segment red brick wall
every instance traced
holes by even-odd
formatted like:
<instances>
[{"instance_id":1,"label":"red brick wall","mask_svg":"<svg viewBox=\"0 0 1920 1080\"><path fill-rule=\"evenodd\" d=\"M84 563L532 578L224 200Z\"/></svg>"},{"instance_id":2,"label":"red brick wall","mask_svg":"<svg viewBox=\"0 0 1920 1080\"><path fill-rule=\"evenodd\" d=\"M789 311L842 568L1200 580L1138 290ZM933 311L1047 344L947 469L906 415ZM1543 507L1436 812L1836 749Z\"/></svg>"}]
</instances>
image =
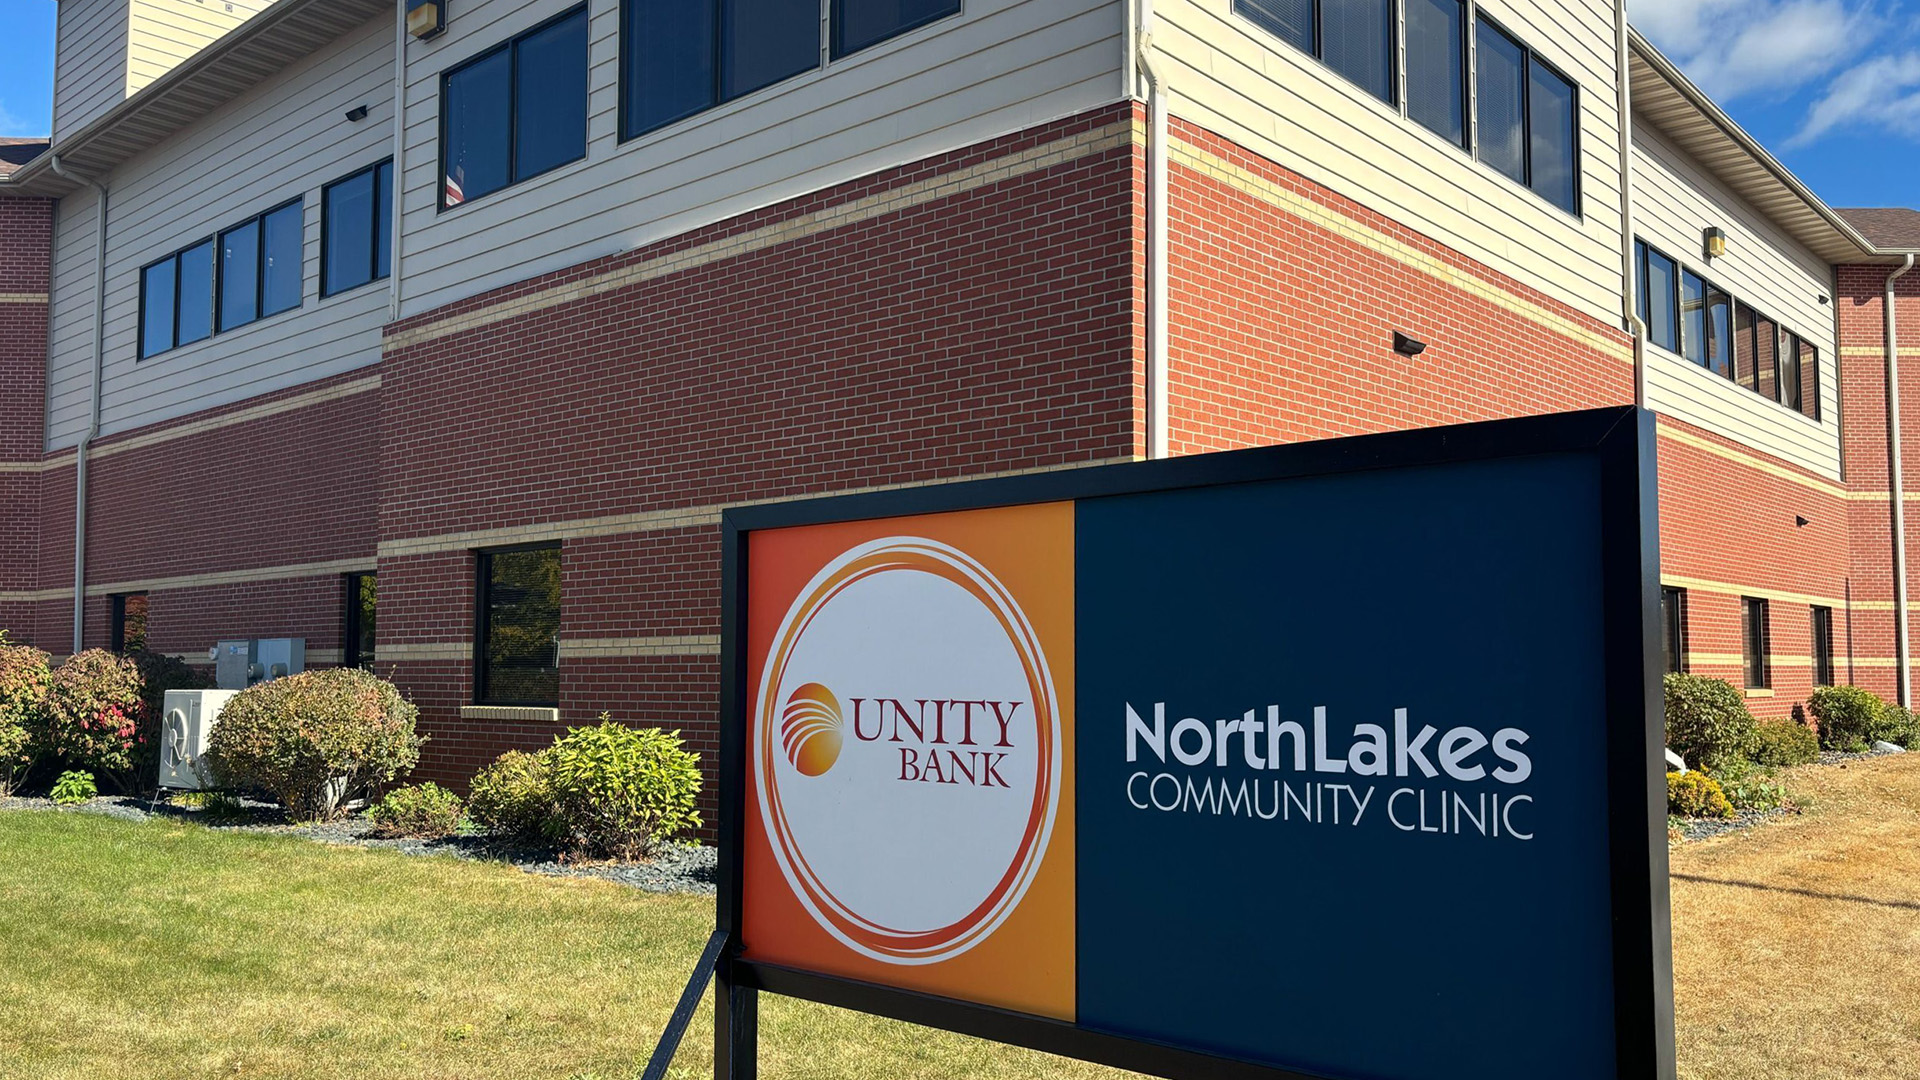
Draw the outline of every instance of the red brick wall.
<instances>
[{"instance_id":1,"label":"red brick wall","mask_svg":"<svg viewBox=\"0 0 1920 1080\"><path fill-rule=\"evenodd\" d=\"M1079 117L856 182L666 242L470 300L392 327L383 372L381 541L383 550L381 652L398 647L397 675L419 703L431 738L420 773L456 784L507 747L545 744L552 728L458 718L472 698L473 553L486 538L410 555L411 539L1126 457L1138 449L1133 271L1134 158L1121 107ZM563 548L563 640L693 638L718 634L718 533L711 515L681 526L567 537ZM1116 125L1117 145L976 188L422 343L410 336L452 315L628 268L1051 142L1099 133ZM561 719L585 723L604 710L619 719L678 726L709 760L716 754L717 656L712 646L562 662Z\"/></svg>"},{"instance_id":2,"label":"red brick wall","mask_svg":"<svg viewBox=\"0 0 1920 1080\"><path fill-rule=\"evenodd\" d=\"M32 606L4 596L37 588L39 475L10 467L38 463L43 443L48 290L51 255L52 201L42 199L0 198L0 628L10 629L19 640L31 640Z\"/></svg>"}]
</instances>

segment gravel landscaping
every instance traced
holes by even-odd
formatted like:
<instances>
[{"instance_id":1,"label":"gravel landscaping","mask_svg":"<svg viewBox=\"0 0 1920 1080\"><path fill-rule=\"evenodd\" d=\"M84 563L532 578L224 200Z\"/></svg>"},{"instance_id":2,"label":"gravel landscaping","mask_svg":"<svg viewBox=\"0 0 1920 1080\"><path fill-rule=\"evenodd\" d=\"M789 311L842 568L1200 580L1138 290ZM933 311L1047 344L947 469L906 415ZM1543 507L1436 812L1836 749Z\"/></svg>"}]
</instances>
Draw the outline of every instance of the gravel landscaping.
<instances>
[{"instance_id":1,"label":"gravel landscaping","mask_svg":"<svg viewBox=\"0 0 1920 1080\"><path fill-rule=\"evenodd\" d=\"M95 814L134 822L157 816L196 821L212 829L297 836L321 842L391 850L410 855L445 855L463 859L505 862L528 872L548 875L599 878L650 892L711 895L715 893L716 848L672 843L649 862L592 862L568 860L553 850L516 850L495 844L485 834L469 833L443 839L381 838L371 835L375 826L360 816L324 823L291 823L274 804L242 799L245 815L225 820L210 820L204 811L123 796L102 796L82 805L60 807L45 798L15 797L0 799L0 812L15 810L53 810L58 812Z\"/></svg>"},{"instance_id":2,"label":"gravel landscaping","mask_svg":"<svg viewBox=\"0 0 1920 1080\"><path fill-rule=\"evenodd\" d=\"M1734 818L1727 819L1697 818L1670 818L1671 827L1677 829L1681 840L1691 842L1736 832L1776 818L1795 815L1801 812L1799 806L1790 805L1768 810L1739 811ZM1823 751L1815 763L1801 768L1824 766L1845 769L1852 763L1903 753L1897 749L1855 753L1839 751Z\"/></svg>"}]
</instances>

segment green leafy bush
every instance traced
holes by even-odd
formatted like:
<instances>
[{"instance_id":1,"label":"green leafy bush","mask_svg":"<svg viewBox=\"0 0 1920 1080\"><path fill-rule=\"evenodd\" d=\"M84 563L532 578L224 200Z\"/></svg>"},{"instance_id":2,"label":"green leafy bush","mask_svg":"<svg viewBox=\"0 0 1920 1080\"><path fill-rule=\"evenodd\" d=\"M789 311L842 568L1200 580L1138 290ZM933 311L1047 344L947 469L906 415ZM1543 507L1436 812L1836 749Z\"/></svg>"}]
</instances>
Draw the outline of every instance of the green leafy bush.
<instances>
[{"instance_id":1,"label":"green leafy bush","mask_svg":"<svg viewBox=\"0 0 1920 1080\"><path fill-rule=\"evenodd\" d=\"M95 649L78 653L51 673L44 722L36 740L38 753L71 768L83 769L112 778L124 791L132 785L132 773L144 738L152 726L145 714L139 666L133 661L106 650Z\"/></svg>"},{"instance_id":2,"label":"green leafy bush","mask_svg":"<svg viewBox=\"0 0 1920 1080\"><path fill-rule=\"evenodd\" d=\"M1871 692L1855 686L1827 686L1814 689L1806 705L1819 724L1819 742L1824 749L1847 751L1864 750L1887 703Z\"/></svg>"},{"instance_id":3,"label":"green leafy bush","mask_svg":"<svg viewBox=\"0 0 1920 1080\"><path fill-rule=\"evenodd\" d=\"M1809 763L1817 760L1820 750L1818 738L1812 729L1800 723L1789 720L1758 724L1757 741L1753 756L1754 763L1765 766L1791 766Z\"/></svg>"},{"instance_id":4,"label":"green leafy bush","mask_svg":"<svg viewBox=\"0 0 1920 1080\"><path fill-rule=\"evenodd\" d=\"M1869 744L1878 741L1884 741L1908 750L1920 749L1920 718L1911 711L1896 704L1888 703L1875 718L1864 739Z\"/></svg>"},{"instance_id":5,"label":"green leafy bush","mask_svg":"<svg viewBox=\"0 0 1920 1080\"><path fill-rule=\"evenodd\" d=\"M475 821L495 835L521 844L544 845L560 842L566 838L567 830L557 808L552 783L552 752L551 748L536 754L510 751L479 772L470 783L469 812Z\"/></svg>"},{"instance_id":6,"label":"green leafy bush","mask_svg":"<svg viewBox=\"0 0 1920 1080\"><path fill-rule=\"evenodd\" d=\"M1711 776L1734 811L1770 811L1791 805L1791 800L1784 786L1778 782L1777 775L1772 769L1758 766L1742 761L1727 765Z\"/></svg>"},{"instance_id":7,"label":"green leafy bush","mask_svg":"<svg viewBox=\"0 0 1920 1080\"><path fill-rule=\"evenodd\" d=\"M35 648L7 643L4 632L0 630L0 798L10 793L32 763L35 735L46 728L45 714L51 671L50 656Z\"/></svg>"},{"instance_id":8,"label":"green leafy bush","mask_svg":"<svg viewBox=\"0 0 1920 1080\"><path fill-rule=\"evenodd\" d=\"M1698 769L1683 773L1667 773L1669 793L1669 809L1672 814L1685 817L1726 819L1735 816L1734 808L1717 782Z\"/></svg>"},{"instance_id":9,"label":"green leafy bush","mask_svg":"<svg viewBox=\"0 0 1920 1080\"><path fill-rule=\"evenodd\" d=\"M636 730L603 718L601 725L572 729L547 752L551 755L550 774L555 803L575 847L586 854L622 858L646 857L660 844L681 831L702 824L694 805L702 783L697 755L684 749L679 733L654 729Z\"/></svg>"},{"instance_id":10,"label":"green leafy bush","mask_svg":"<svg viewBox=\"0 0 1920 1080\"><path fill-rule=\"evenodd\" d=\"M415 731L416 710L392 684L360 669L321 669L267 681L240 692L227 703L209 739L208 764L220 787L269 791L292 816L326 821L338 815L344 804L415 765L423 739Z\"/></svg>"},{"instance_id":11,"label":"green leafy bush","mask_svg":"<svg viewBox=\"0 0 1920 1080\"><path fill-rule=\"evenodd\" d=\"M1690 767L1710 770L1734 761L1747 760L1757 747L1756 723L1739 691L1723 680L1676 673L1664 676L1667 746L1681 755Z\"/></svg>"},{"instance_id":12,"label":"green leafy bush","mask_svg":"<svg viewBox=\"0 0 1920 1080\"><path fill-rule=\"evenodd\" d=\"M461 799L453 792L434 783L428 782L418 785L403 786L388 793L369 808L367 816L376 824L376 834L388 837L439 838L453 835L459 831L464 809Z\"/></svg>"},{"instance_id":13,"label":"green leafy bush","mask_svg":"<svg viewBox=\"0 0 1920 1080\"><path fill-rule=\"evenodd\" d=\"M84 771L71 770L61 774L57 779L50 793L51 801L57 805L72 805L83 804L92 800L98 793L96 782L92 774Z\"/></svg>"}]
</instances>

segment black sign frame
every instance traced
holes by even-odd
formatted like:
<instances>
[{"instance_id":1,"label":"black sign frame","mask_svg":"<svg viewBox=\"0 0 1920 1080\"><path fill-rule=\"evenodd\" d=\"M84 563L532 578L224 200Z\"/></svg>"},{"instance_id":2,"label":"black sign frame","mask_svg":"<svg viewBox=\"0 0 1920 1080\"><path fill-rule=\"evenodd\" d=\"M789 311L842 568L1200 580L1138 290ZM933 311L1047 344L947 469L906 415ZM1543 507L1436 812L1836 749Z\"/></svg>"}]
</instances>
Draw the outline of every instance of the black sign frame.
<instances>
[{"instance_id":1,"label":"black sign frame","mask_svg":"<svg viewBox=\"0 0 1920 1080\"><path fill-rule=\"evenodd\" d=\"M1671 1080L1676 1075L1667 851L1663 697L1660 678L1658 501L1655 416L1643 409L1627 406L1233 451L1149 462L1132 462L731 508L723 512L718 895L712 969L717 984L714 1061L716 1080L753 1080L757 1075L758 993L779 994L1176 1080L1323 1080L1313 1075L1085 1028L1074 1023L744 959L741 952L748 737L747 570L751 533L760 530L1225 485L1553 454L1592 454L1599 468L1602 592L1616 1063L1621 1080Z\"/></svg>"}]
</instances>

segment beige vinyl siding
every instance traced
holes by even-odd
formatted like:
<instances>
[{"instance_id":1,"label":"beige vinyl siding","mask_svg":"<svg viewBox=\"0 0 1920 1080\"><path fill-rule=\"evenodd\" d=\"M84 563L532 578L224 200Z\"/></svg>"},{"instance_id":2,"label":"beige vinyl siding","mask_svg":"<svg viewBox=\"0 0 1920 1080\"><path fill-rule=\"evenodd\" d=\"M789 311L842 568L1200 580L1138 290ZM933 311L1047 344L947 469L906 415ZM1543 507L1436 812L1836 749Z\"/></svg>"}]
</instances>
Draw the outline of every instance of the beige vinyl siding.
<instances>
[{"instance_id":1,"label":"beige vinyl siding","mask_svg":"<svg viewBox=\"0 0 1920 1080\"><path fill-rule=\"evenodd\" d=\"M125 93L131 95L272 3L274 0L117 0L127 10L130 26Z\"/></svg>"},{"instance_id":2,"label":"beige vinyl siding","mask_svg":"<svg viewBox=\"0 0 1920 1080\"><path fill-rule=\"evenodd\" d=\"M654 241L850 179L1118 100L1124 92L1126 5L1120 0L967 0L960 14L626 143L618 142L619 20L617 0L590 0L588 153L585 160L439 213L439 88L443 71L560 12L568 5L524 0L467 0L442 38L410 48L405 164L402 179L405 209L403 316L427 311L466 296Z\"/></svg>"},{"instance_id":3,"label":"beige vinyl siding","mask_svg":"<svg viewBox=\"0 0 1920 1080\"><path fill-rule=\"evenodd\" d=\"M1821 295L1833 296L1832 268L1711 179L1705 171L1643 122L1635 122L1634 165L1636 228L1639 237L1816 346L1820 353L1819 380L1823 420L1819 423L1653 345L1648 347L1647 388L1649 405L1658 411L1835 479L1840 468L1834 306L1818 302ZM1708 226L1720 226L1728 235L1728 253L1710 263L1703 257L1703 232Z\"/></svg>"},{"instance_id":4,"label":"beige vinyl siding","mask_svg":"<svg viewBox=\"0 0 1920 1080\"><path fill-rule=\"evenodd\" d=\"M1479 162L1307 55L1232 11L1232 0L1156 0L1155 45L1166 54L1172 111L1338 193L1571 305L1612 326L1620 323L1620 165L1612 4L1599 0L1515 0L1480 3L1479 8L1578 84L1582 216L1574 217Z\"/></svg>"},{"instance_id":5,"label":"beige vinyl siding","mask_svg":"<svg viewBox=\"0 0 1920 1080\"><path fill-rule=\"evenodd\" d=\"M109 235L103 430L110 434L378 363L389 294L383 282L320 299L321 185L386 157L392 148L392 25L383 17L320 49L160 146L129 161L105 179L112 191ZM300 195L306 208L303 307L137 361L140 267ZM93 201L82 191L62 199L57 220L48 390L49 448L72 446L86 428L91 351ZM342 115L357 104L369 107L367 118L351 123Z\"/></svg>"},{"instance_id":6,"label":"beige vinyl siding","mask_svg":"<svg viewBox=\"0 0 1920 1080\"><path fill-rule=\"evenodd\" d=\"M59 0L57 16L55 78L52 131L54 139L63 138L124 99L128 33L125 0Z\"/></svg>"}]
</instances>

